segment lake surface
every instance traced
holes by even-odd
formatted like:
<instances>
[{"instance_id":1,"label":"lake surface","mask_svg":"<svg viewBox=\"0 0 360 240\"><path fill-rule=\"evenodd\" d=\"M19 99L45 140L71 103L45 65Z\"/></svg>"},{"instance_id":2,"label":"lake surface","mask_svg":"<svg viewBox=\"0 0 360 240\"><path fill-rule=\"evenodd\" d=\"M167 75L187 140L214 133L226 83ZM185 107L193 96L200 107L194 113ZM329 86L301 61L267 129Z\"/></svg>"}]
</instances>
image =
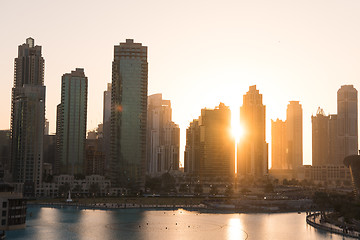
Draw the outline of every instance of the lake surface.
<instances>
[{"instance_id":1,"label":"lake surface","mask_svg":"<svg viewBox=\"0 0 360 240\"><path fill-rule=\"evenodd\" d=\"M7 232L7 239L52 240L63 240L128 239L154 239L159 240L188 239L192 240L229 239L237 240L248 239L260 240L265 239L274 239L278 240L285 239L297 240L314 239L351 239L318 230L306 224L306 214L290 213L254 214L222 213L208 213L181 209L175 210L131 209L105 210L84 210L73 207L56 208L38 207L28 207L27 229Z\"/></svg>"}]
</instances>

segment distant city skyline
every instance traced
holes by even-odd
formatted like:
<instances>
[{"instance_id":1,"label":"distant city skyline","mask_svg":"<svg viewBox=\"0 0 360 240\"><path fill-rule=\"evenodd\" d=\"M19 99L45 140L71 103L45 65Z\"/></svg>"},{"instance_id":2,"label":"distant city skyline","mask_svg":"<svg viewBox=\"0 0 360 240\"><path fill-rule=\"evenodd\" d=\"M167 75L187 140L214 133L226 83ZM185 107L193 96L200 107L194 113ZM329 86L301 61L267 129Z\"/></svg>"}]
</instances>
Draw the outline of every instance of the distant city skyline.
<instances>
[{"instance_id":1,"label":"distant city skyline","mask_svg":"<svg viewBox=\"0 0 360 240\"><path fill-rule=\"evenodd\" d=\"M303 107L303 118L304 164L311 164L311 115L315 114L319 106L325 110L326 114L336 112L336 92L341 85L353 84L356 89L360 89L360 74L357 70L360 66L360 35L355 30L360 22L360 3L356 1L305 1L297 2L280 0L273 2L264 1L252 2L230 1L226 4L218 2L207 2L207 8L203 8L204 2L191 3L190 9L187 2L171 3L163 1L147 1L121 3L116 1L109 1L105 3L90 3L83 1L72 3L65 1L54 3L39 1L25 2L19 5L15 1L1 4L0 20L4 22L3 31L11 34L2 38L0 64L2 86L0 90L1 110L0 129L10 129L11 90L13 79L13 60L17 53L17 48L27 37L32 36L44 50L43 55L46 61L44 82L47 87L46 108L46 117L50 122L50 132L55 133L56 106L60 99L60 79L63 73L78 67L85 68L89 79L89 104L88 115L88 129L94 129L102 120L102 95L111 79L111 66L113 46L127 38L132 38L149 46L149 94L162 93L164 98L172 100L173 120L180 126L181 144L180 153L183 154L185 143L185 131L191 121L198 116L198 110L206 107L211 108L221 101L230 106L234 118L242 104L242 95L246 93L248 86L256 84L264 96L264 103L267 107L266 130L267 142L271 143L270 124L271 119L285 119L288 100L300 101ZM64 12L63 18L53 18L53 12ZM129 21L136 14L141 17L133 21ZM122 14L118 15L118 9L127 9ZM30 18L32 24L24 24ZM219 19L213 17L215 12ZM182 154L179 161L183 161Z\"/></svg>"}]
</instances>

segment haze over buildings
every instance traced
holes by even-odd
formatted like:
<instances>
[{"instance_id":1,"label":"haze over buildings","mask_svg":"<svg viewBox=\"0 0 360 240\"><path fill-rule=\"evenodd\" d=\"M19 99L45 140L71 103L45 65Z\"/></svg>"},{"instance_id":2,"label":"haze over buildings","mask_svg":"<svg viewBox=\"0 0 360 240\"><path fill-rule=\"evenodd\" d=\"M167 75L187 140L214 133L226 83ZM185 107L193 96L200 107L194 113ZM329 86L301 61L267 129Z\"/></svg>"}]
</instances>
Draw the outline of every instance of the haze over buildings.
<instances>
[{"instance_id":1,"label":"haze over buildings","mask_svg":"<svg viewBox=\"0 0 360 240\"><path fill-rule=\"evenodd\" d=\"M166 100L162 99L162 94L153 94L148 97L147 128L147 173L151 175L164 173L173 170L179 170L179 160L180 156L179 152L180 144L180 131L179 126L172 122L172 109L170 100Z\"/></svg>"}]
</instances>

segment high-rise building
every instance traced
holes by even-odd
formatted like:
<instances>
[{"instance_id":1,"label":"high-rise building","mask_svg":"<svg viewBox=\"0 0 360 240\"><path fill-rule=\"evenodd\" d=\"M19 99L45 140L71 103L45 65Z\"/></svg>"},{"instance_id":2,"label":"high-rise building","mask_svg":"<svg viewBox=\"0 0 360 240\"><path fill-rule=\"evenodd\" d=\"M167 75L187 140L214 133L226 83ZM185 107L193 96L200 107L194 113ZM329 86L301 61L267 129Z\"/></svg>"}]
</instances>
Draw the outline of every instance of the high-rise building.
<instances>
[{"instance_id":1,"label":"high-rise building","mask_svg":"<svg viewBox=\"0 0 360 240\"><path fill-rule=\"evenodd\" d=\"M303 140L302 127L302 107L299 101L290 101L287 107L286 132L287 131L286 138L287 136L287 163L290 169L295 169L303 165L303 143L302 138Z\"/></svg>"},{"instance_id":2,"label":"high-rise building","mask_svg":"<svg viewBox=\"0 0 360 240\"><path fill-rule=\"evenodd\" d=\"M338 113L337 115L338 145L338 151L336 160L335 160L338 165L342 164L345 157L351 155L357 155L358 151L358 125L357 94L357 90L351 85L344 85L337 91L337 109Z\"/></svg>"},{"instance_id":3,"label":"high-rise building","mask_svg":"<svg viewBox=\"0 0 360 240\"><path fill-rule=\"evenodd\" d=\"M144 188L145 181L146 149L147 93L148 75L147 48L140 43L136 43L131 39L127 39L125 43L114 46L114 58L112 66L111 119L111 146L110 177L115 186L126 187L134 190L139 190Z\"/></svg>"},{"instance_id":4,"label":"high-rise building","mask_svg":"<svg viewBox=\"0 0 360 240\"><path fill-rule=\"evenodd\" d=\"M262 102L262 96L256 88L256 85L249 87L249 91L243 96L243 105L240 109L240 123L245 130L245 134L238 146L237 167L237 172L239 176L244 177L248 176L257 177L262 177L268 173L268 145L265 139L265 119L266 109Z\"/></svg>"},{"instance_id":5,"label":"high-rise building","mask_svg":"<svg viewBox=\"0 0 360 240\"><path fill-rule=\"evenodd\" d=\"M104 170L106 175L108 174L109 167L110 161L110 138L111 118L111 83L107 83L107 89L105 92L104 90L103 103L103 145L102 150L103 148L103 153L105 156Z\"/></svg>"},{"instance_id":6,"label":"high-rise building","mask_svg":"<svg viewBox=\"0 0 360 240\"><path fill-rule=\"evenodd\" d=\"M0 163L4 171L4 179L7 181L11 181L10 170L11 172L10 166L11 168L11 131L9 130L0 130Z\"/></svg>"},{"instance_id":7,"label":"high-rise building","mask_svg":"<svg viewBox=\"0 0 360 240\"><path fill-rule=\"evenodd\" d=\"M82 68L76 68L76 70L65 74L62 77L61 86L61 102L57 108L57 125L56 129L57 135L57 162L55 168L57 174L68 174L72 175L77 174L84 174L85 147L87 115L87 100L88 80Z\"/></svg>"},{"instance_id":8,"label":"high-rise building","mask_svg":"<svg viewBox=\"0 0 360 240\"><path fill-rule=\"evenodd\" d=\"M287 143L286 136L286 122L279 119L275 121L271 120L271 158L272 164L271 169L288 169L286 158Z\"/></svg>"},{"instance_id":9,"label":"high-rise building","mask_svg":"<svg viewBox=\"0 0 360 240\"><path fill-rule=\"evenodd\" d=\"M147 173L150 175L157 175L173 170L179 170L179 157L180 135L180 131L179 126L172 122L172 112L170 100L162 100L162 94L153 94L148 97L147 128Z\"/></svg>"},{"instance_id":10,"label":"high-rise building","mask_svg":"<svg viewBox=\"0 0 360 240\"><path fill-rule=\"evenodd\" d=\"M197 176L200 174L200 128L199 121L198 119L194 119L190 124L190 125L186 130L186 143L184 155L184 172L188 174L191 174Z\"/></svg>"},{"instance_id":11,"label":"high-rise building","mask_svg":"<svg viewBox=\"0 0 360 240\"><path fill-rule=\"evenodd\" d=\"M25 44L20 45L18 49L18 56L15 60L14 75L14 85L12 91L11 133L11 159L13 179L15 182L24 183L24 194L27 196L32 196L35 194L37 187L41 184L42 180L43 146L43 141L45 121L45 97L44 74L44 60L41 53L41 46L35 46L33 38L28 38Z\"/></svg>"},{"instance_id":12,"label":"high-rise building","mask_svg":"<svg viewBox=\"0 0 360 240\"><path fill-rule=\"evenodd\" d=\"M328 132L329 140L329 164L333 165L337 165L342 166L342 162L336 161L337 157L337 153L339 152L339 147L337 142L338 140L338 135L337 118L337 114L330 114L329 117L329 124L328 122L329 130L329 134Z\"/></svg>"},{"instance_id":13,"label":"high-rise building","mask_svg":"<svg viewBox=\"0 0 360 240\"><path fill-rule=\"evenodd\" d=\"M319 108L315 116L311 116L312 126L312 166L320 166L327 165L331 164L330 160L329 149L330 144L329 131L329 126L330 116L326 116L323 109Z\"/></svg>"},{"instance_id":14,"label":"high-rise building","mask_svg":"<svg viewBox=\"0 0 360 240\"><path fill-rule=\"evenodd\" d=\"M93 139L87 139L86 142L86 150L85 171L85 175L89 176L90 175L104 175L104 170L105 164L104 159L105 161L105 156L102 149L102 138L97 138Z\"/></svg>"},{"instance_id":15,"label":"high-rise building","mask_svg":"<svg viewBox=\"0 0 360 240\"><path fill-rule=\"evenodd\" d=\"M231 135L231 113L230 108L221 103L214 109L202 109L200 118L192 122L187 130L187 135L185 155L185 171L186 173L202 177L233 177L235 173L235 143L234 139Z\"/></svg>"}]
</instances>

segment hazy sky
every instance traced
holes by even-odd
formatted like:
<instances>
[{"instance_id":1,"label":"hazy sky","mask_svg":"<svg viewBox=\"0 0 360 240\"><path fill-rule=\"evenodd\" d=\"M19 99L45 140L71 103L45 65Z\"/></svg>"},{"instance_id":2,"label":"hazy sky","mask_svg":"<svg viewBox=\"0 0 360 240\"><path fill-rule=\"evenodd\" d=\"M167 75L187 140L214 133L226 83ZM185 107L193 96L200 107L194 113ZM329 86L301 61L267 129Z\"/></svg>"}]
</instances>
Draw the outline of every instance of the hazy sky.
<instances>
[{"instance_id":1,"label":"hazy sky","mask_svg":"<svg viewBox=\"0 0 360 240\"><path fill-rule=\"evenodd\" d=\"M42 46L45 60L46 116L50 122L50 131L55 133L56 106L60 101L60 84L62 75L78 67L83 67L89 80L88 129L94 129L102 120L103 91L111 80L111 64L113 57L113 46L129 37L148 46L149 77L148 94L163 93L163 98L172 100L173 120L181 127L181 154L184 150L185 130L191 120L200 116L201 107L215 108L220 101L231 107L236 116L242 103L242 96L247 92L250 85L256 84L262 95L267 109L267 140L270 144L270 120L278 118L285 119L288 100L300 100L303 107L304 153L304 164L311 164L311 115L315 114L318 106L323 107L326 113L336 113L336 92L343 84L352 84L360 91L360 1L356 0L285 0L187 1L155 0L109 1L51 1L45 0L15 1L0 1L0 77L1 81L0 96L0 129L9 129L14 63L18 47L30 36L36 39L34 43Z\"/></svg>"}]
</instances>

